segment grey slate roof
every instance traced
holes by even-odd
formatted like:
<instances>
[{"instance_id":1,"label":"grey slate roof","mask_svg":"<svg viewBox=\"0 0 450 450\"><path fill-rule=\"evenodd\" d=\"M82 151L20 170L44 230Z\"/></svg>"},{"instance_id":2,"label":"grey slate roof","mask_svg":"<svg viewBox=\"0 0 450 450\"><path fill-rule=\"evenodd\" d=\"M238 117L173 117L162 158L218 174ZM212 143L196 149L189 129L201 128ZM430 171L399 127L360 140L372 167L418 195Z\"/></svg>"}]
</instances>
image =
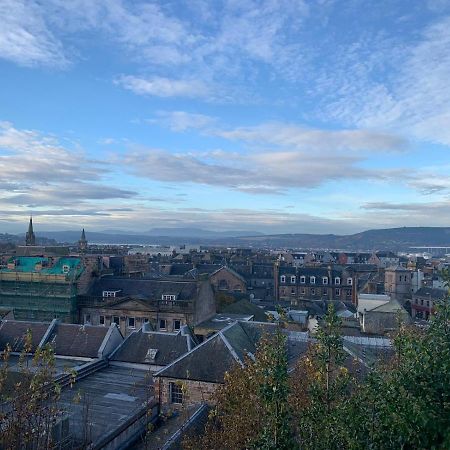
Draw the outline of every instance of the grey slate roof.
<instances>
[{"instance_id":1,"label":"grey slate roof","mask_svg":"<svg viewBox=\"0 0 450 450\"><path fill-rule=\"evenodd\" d=\"M181 331L177 333L157 332L143 332L141 329L130 334L119 348L112 356L111 360L123 362L164 366L169 364L190 350L195 345L190 336L191 335L182 335ZM151 350L158 350L152 359Z\"/></svg>"},{"instance_id":2,"label":"grey slate roof","mask_svg":"<svg viewBox=\"0 0 450 450\"><path fill-rule=\"evenodd\" d=\"M447 295L447 291L442 289L427 287L422 287L417 291L413 294L414 296L431 298L432 299L444 299Z\"/></svg>"},{"instance_id":3,"label":"grey slate roof","mask_svg":"<svg viewBox=\"0 0 450 450\"><path fill-rule=\"evenodd\" d=\"M255 354L258 342L264 333L273 334L278 327L272 323L248 322L234 322L165 368L156 373L156 377L164 377L178 379L187 379L215 383L222 383L226 372L230 370L235 364L243 364L247 355L251 357ZM296 339L292 340L288 339L287 351L288 361L298 357L298 355L305 352L308 346L308 341Z\"/></svg>"},{"instance_id":4,"label":"grey slate roof","mask_svg":"<svg viewBox=\"0 0 450 450\"><path fill-rule=\"evenodd\" d=\"M48 323L7 320L3 320L0 325L0 352L5 349L7 344L10 344L13 352L19 352L23 350L27 330L31 330L32 343L31 341L32 347L31 351L35 351L42 339L50 324Z\"/></svg>"},{"instance_id":5,"label":"grey slate roof","mask_svg":"<svg viewBox=\"0 0 450 450\"><path fill-rule=\"evenodd\" d=\"M83 325L58 323L51 332L47 342L53 346L56 355L77 357L94 358L98 357L98 353L101 345L109 329L108 327L101 326Z\"/></svg>"},{"instance_id":6,"label":"grey slate roof","mask_svg":"<svg viewBox=\"0 0 450 450\"><path fill-rule=\"evenodd\" d=\"M91 288L88 295L92 296L101 297L104 291L121 291L117 296L124 297L128 296L133 297L139 296L141 298L156 300L160 300L163 294L176 295L178 300L187 300L194 299L197 294L197 283L194 281L178 281L155 279L140 279L113 277L105 277L96 281Z\"/></svg>"}]
</instances>

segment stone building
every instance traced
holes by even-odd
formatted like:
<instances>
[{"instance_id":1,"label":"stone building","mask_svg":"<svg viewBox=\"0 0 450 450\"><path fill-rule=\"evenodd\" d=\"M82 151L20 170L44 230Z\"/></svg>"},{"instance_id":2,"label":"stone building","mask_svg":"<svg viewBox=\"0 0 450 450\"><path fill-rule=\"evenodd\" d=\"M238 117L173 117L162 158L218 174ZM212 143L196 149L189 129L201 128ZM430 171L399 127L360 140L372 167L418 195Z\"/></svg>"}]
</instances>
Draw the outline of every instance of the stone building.
<instances>
[{"instance_id":1,"label":"stone building","mask_svg":"<svg viewBox=\"0 0 450 450\"><path fill-rule=\"evenodd\" d=\"M389 295L392 298L397 300L403 304L406 300L411 298L412 284L412 272L409 270L398 266L396 267L392 267L385 270L385 293Z\"/></svg>"},{"instance_id":2,"label":"stone building","mask_svg":"<svg viewBox=\"0 0 450 450\"><path fill-rule=\"evenodd\" d=\"M220 268L214 272L210 276L210 281L216 292L239 293L245 293L247 290L247 283L244 277L229 267L225 266Z\"/></svg>"},{"instance_id":3,"label":"stone building","mask_svg":"<svg viewBox=\"0 0 450 450\"><path fill-rule=\"evenodd\" d=\"M246 356L255 355L257 344L262 335L274 333L277 327L274 323L246 322L237 321L232 323L160 371L154 374L155 395L163 409L177 408L211 400L211 396L224 381L225 373L237 364L244 365ZM286 350L289 364L305 353L309 345L306 335L299 333L288 333L287 346Z\"/></svg>"},{"instance_id":4,"label":"stone building","mask_svg":"<svg viewBox=\"0 0 450 450\"><path fill-rule=\"evenodd\" d=\"M336 300L356 303L356 293L355 284L356 278L353 271L345 268L327 267L304 267L280 266L276 272L277 282L277 300L282 301L289 301L292 306L299 306L303 300Z\"/></svg>"},{"instance_id":5,"label":"stone building","mask_svg":"<svg viewBox=\"0 0 450 450\"><path fill-rule=\"evenodd\" d=\"M107 326L112 323L117 324L125 336L138 329L144 324L148 322L154 331L178 332L184 324L192 326L209 318L215 314L215 303L213 291L208 280L200 281L191 280L155 279L108 277L104 277L96 280L87 293L79 298L81 322Z\"/></svg>"},{"instance_id":6,"label":"stone building","mask_svg":"<svg viewBox=\"0 0 450 450\"><path fill-rule=\"evenodd\" d=\"M448 294L447 290L428 287L422 287L412 295L411 309L412 317L416 319L423 319L427 320L434 314L435 310L436 303L443 300L443 299L447 298Z\"/></svg>"}]
</instances>

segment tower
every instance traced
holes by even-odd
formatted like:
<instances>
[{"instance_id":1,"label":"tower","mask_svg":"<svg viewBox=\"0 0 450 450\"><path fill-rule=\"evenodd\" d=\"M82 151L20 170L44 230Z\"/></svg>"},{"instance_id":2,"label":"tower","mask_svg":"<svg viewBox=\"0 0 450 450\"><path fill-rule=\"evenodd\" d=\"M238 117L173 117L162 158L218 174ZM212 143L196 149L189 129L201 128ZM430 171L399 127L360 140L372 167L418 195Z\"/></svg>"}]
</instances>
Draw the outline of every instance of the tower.
<instances>
[{"instance_id":1,"label":"tower","mask_svg":"<svg viewBox=\"0 0 450 450\"><path fill-rule=\"evenodd\" d=\"M86 251L88 246L88 242L85 235L85 231L83 227L80 240L78 242L79 251L82 252Z\"/></svg>"},{"instance_id":2,"label":"tower","mask_svg":"<svg viewBox=\"0 0 450 450\"><path fill-rule=\"evenodd\" d=\"M33 229L32 217L30 217L29 225L28 230L26 234L25 240L26 246L35 246L35 235Z\"/></svg>"}]
</instances>

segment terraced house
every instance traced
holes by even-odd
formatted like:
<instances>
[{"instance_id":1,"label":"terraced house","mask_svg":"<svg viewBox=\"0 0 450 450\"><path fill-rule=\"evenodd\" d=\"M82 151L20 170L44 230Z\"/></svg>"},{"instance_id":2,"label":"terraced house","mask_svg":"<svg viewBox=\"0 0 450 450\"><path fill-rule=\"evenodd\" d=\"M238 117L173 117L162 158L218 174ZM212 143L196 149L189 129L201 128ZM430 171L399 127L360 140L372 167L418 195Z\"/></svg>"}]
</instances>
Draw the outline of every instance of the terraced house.
<instances>
[{"instance_id":1,"label":"terraced house","mask_svg":"<svg viewBox=\"0 0 450 450\"><path fill-rule=\"evenodd\" d=\"M330 267L304 267L280 266L276 276L277 286L276 288L278 300L285 301L289 301L291 305L296 306L300 304L302 300L332 300L350 302L356 303L356 278L354 273L350 268Z\"/></svg>"},{"instance_id":2,"label":"terraced house","mask_svg":"<svg viewBox=\"0 0 450 450\"><path fill-rule=\"evenodd\" d=\"M7 262L6 267L0 268L0 308L13 311L14 317L19 320L50 321L56 318L64 322L73 322L77 320L77 297L78 283L84 271L84 267L80 258L70 257L53 258L49 257L33 257L19 256L10 258Z\"/></svg>"}]
</instances>

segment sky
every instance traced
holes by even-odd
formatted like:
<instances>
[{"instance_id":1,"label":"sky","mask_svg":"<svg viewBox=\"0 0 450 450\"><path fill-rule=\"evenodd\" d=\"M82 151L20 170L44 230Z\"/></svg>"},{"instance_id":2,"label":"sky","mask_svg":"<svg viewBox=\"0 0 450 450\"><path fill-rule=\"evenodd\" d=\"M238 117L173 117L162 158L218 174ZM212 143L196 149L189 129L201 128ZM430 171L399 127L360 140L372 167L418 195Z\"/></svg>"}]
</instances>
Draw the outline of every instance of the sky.
<instances>
[{"instance_id":1,"label":"sky","mask_svg":"<svg viewBox=\"0 0 450 450\"><path fill-rule=\"evenodd\" d=\"M25 232L28 218L32 213L36 231L74 229L144 232L154 227L193 227L219 231L240 230L273 233L352 233L367 229L403 226L449 226L450 217L450 0L176 0L154 1L114 0L0 0L0 232Z\"/></svg>"}]
</instances>

